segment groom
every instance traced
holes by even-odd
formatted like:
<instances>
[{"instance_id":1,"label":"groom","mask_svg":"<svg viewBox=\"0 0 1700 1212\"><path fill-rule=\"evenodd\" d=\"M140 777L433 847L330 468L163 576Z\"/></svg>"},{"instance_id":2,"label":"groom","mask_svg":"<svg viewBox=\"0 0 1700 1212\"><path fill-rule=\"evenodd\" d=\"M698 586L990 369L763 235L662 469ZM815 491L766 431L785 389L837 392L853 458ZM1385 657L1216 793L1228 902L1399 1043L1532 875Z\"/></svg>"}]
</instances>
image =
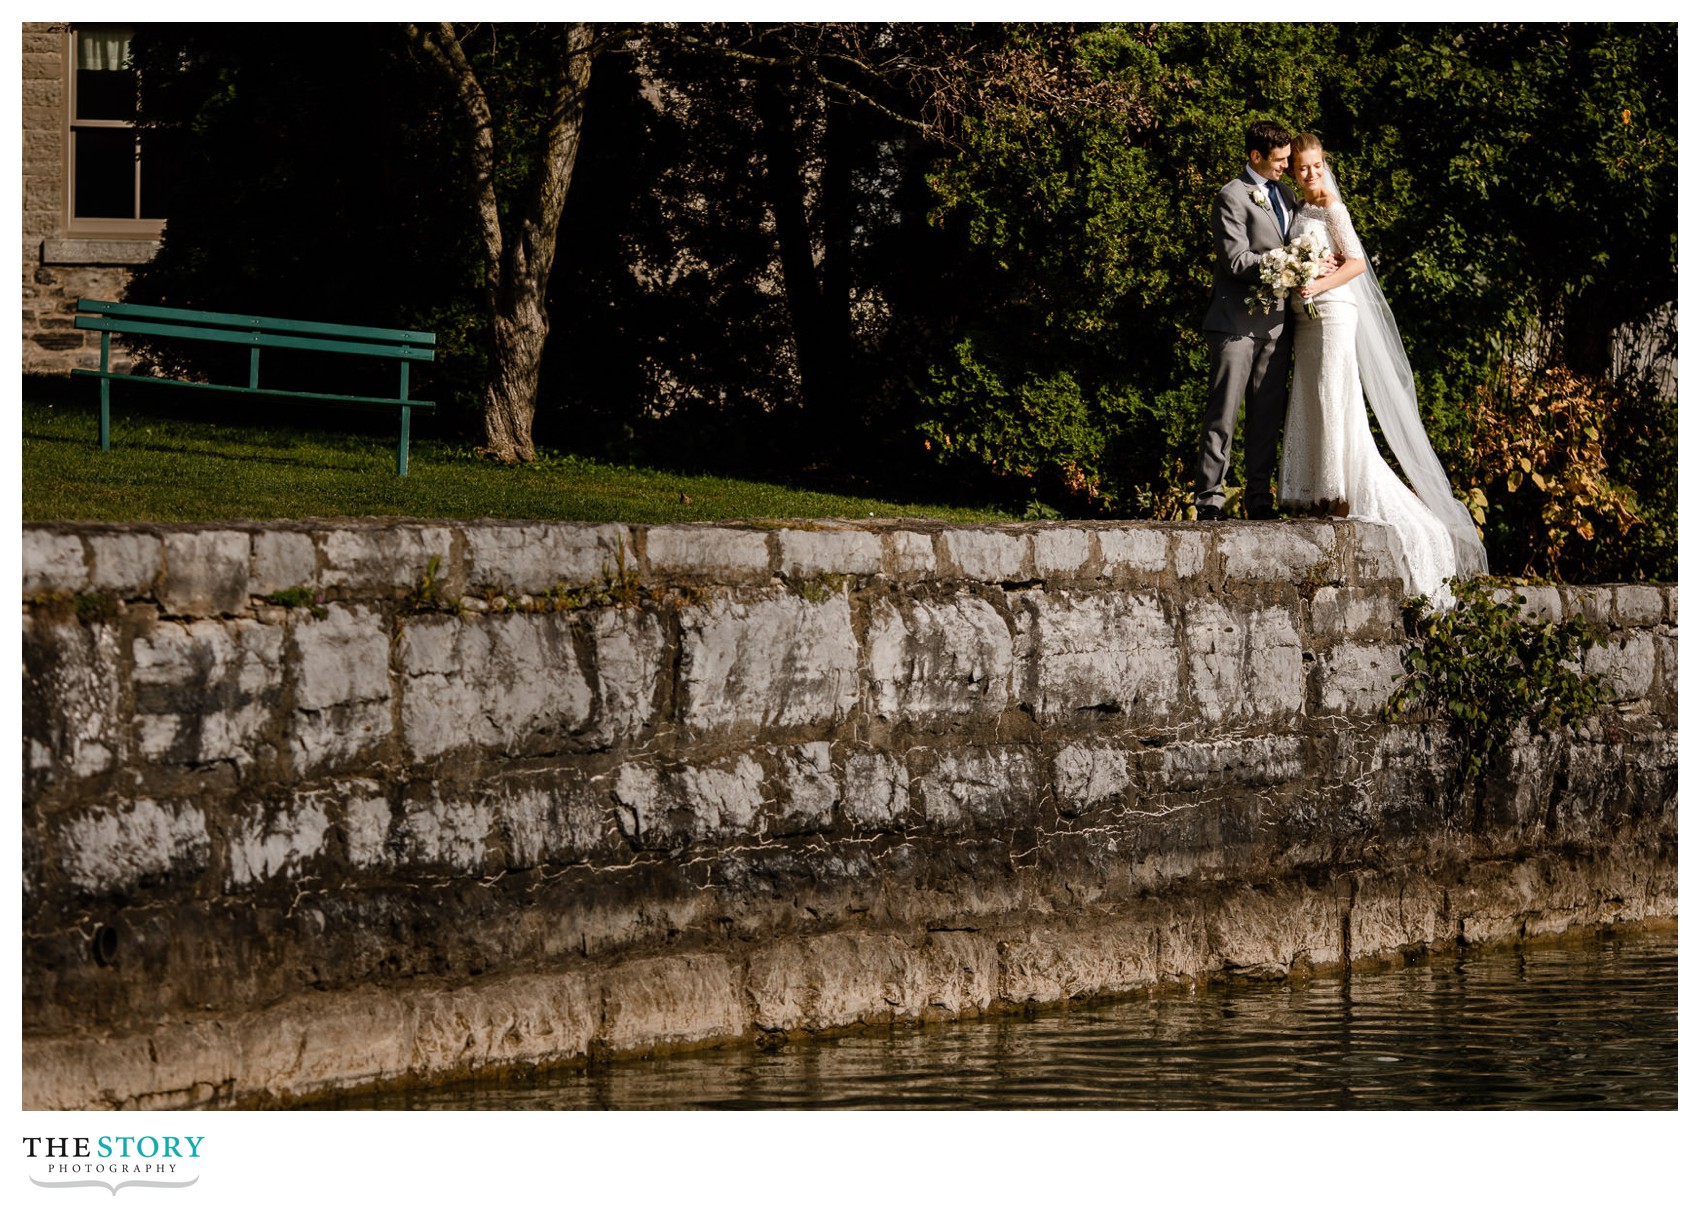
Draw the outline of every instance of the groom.
<instances>
[{"instance_id":1,"label":"groom","mask_svg":"<svg viewBox=\"0 0 1700 1212\"><path fill-rule=\"evenodd\" d=\"M1249 309L1244 300L1258 285L1260 255L1283 244L1297 208L1297 197L1280 179L1289 162L1291 135L1276 122L1253 122L1246 134L1247 165L1242 174L1219 190L1212 207L1211 224L1216 254L1211 301L1202 326L1209 350L1209 393L1203 416L1195 492L1197 518L1205 522L1225 519L1223 481L1242 398L1246 401L1245 502L1247 517L1257 520L1276 518L1272 486L1278 442L1285 415L1292 340L1281 299L1267 315Z\"/></svg>"}]
</instances>

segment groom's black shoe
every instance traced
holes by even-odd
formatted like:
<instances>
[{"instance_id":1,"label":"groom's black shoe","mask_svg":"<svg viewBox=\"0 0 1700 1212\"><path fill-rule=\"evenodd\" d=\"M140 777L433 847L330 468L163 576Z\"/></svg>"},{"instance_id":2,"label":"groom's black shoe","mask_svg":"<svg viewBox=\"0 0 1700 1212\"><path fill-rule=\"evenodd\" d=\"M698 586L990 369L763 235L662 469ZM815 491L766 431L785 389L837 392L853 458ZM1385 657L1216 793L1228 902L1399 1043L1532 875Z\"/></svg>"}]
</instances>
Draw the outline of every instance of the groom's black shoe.
<instances>
[{"instance_id":1,"label":"groom's black shoe","mask_svg":"<svg viewBox=\"0 0 1700 1212\"><path fill-rule=\"evenodd\" d=\"M1280 520L1282 515L1271 503L1260 503L1249 507L1247 514L1249 520Z\"/></svg>"},{"instance_id":2,"label":"groom's black shoe","mask_svg":"<svg viewBox=\"0 0 1700 1212\"><path fill-rule=\"evenodd\" d=\"M1196 520L1201 522L1226 521L1226 515L1220 507L1212 505L1201 505L1196 508Z\"/></svg>"}]
</instances>

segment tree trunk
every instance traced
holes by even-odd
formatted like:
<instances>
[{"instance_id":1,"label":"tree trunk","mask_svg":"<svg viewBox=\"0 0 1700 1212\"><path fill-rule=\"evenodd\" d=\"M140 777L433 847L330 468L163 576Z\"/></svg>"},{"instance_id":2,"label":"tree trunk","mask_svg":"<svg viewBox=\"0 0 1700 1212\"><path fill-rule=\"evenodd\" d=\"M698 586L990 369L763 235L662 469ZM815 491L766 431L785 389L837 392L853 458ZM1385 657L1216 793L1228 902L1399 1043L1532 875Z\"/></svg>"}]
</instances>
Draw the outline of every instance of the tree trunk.
<instances>
[{"instance_id":1,"label":"tree trunk","mask_svg":"<svg viewBox=\"0 0 1700 1212\"><path fill-rule=\"evenodd\" d=\"M509 226L504 229L496 188L495 122L489 102L450 22L427 28L407 27L415 46L443 71L461 103L472 137L475 203L486 256L485 291L492 368L483 399L487 452L506 464L535 458L532 438L542 353L549 326L544 302L562 215L582 134L585 93L589 84L594 31L589 23L573 23L564 27L536 185L531 196L511 200Z\"/></svg>"},{"instance_id":2,"label":"tree trunk","mask_svg":"<svg viewBox=\"0 0 1700 1212\"><path fill-rule=\"evenodd\" d=\"M843 405L849 318L847 277L849 172L835 125L840 118L829 109L822 167L815 188L817 213L822 223L823 254L818 270L808 212L810 186L801 163L789 84L764 73L757 81L756 100L768 189L801 386L802 428L807 444L818 451L832 448L831 436Z\"/></svg>"}]
</instances>

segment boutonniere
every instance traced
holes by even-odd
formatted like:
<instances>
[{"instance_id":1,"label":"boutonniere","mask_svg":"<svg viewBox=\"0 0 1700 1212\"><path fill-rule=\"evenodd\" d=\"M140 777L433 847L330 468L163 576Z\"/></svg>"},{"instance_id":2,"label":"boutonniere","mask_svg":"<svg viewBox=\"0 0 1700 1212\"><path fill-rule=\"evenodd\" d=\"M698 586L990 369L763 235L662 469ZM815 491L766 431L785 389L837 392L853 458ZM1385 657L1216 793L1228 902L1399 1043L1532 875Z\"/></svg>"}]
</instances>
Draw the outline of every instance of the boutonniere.
<instances>
[{"instance_id":1,"label":"boutonniere","mask_svg":"<svg viewBox=\"0 0 1700 1212\"><path fill-rule=\"evenodd\" d=\"M1256 204L1266 210L1272 210L1265 187L1248 185L1251 196Z\"/></svg>"}]
</instances>

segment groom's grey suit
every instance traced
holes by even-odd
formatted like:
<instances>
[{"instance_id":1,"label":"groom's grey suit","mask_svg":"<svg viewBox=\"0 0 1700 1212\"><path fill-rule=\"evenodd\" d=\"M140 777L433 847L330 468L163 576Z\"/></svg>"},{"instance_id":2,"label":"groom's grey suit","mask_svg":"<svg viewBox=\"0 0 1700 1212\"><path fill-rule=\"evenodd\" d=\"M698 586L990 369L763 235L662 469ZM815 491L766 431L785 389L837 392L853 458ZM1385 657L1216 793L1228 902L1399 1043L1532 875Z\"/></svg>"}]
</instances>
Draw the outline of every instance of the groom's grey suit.
<instances>
[{"instance_id":1,"label":"groom's grey suit","mask_svg":"<svg viewBox=\"0 0 1700 1212\"><path fill-rule=\"evenodd\" d=\"M1211 220L1216 255L1211 301L1202 326L1209 350L1209 394L1203 418L1195 495L1199 507L1223 505L1223 477L1230 458L1233 434L1242 396L1246 406L1246 509L1272 505L1277 446L1286 410L1292 338L1282 300L1267 314L1248 308L1244 300L1258 285L1261 254L1284 243L1284 235L1273 205L1258 204L1253 189L1279 191L1289 229L1297 207L1297 198L1283 182L1268 182L1248 166L1240 176L1223 187L1213 202Z\"/></svg>"}]
</instances>

